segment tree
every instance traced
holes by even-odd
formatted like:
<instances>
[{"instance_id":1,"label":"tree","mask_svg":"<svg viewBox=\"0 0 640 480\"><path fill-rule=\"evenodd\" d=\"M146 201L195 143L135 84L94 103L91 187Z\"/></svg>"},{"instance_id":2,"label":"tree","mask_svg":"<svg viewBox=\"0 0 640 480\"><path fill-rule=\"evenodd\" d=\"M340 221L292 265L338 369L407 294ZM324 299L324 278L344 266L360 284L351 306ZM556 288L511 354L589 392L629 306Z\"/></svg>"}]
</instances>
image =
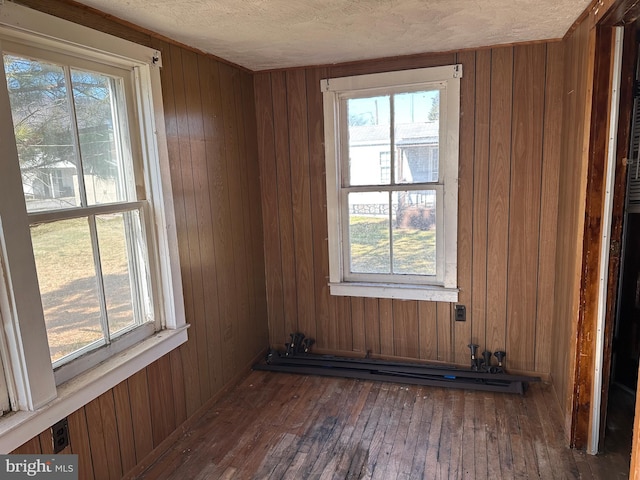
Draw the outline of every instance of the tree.
<instances>
[{"instance_id":1,"label":"tree","mask_svg":"<svg viewBox=\"0 0 640 480\"><path fill-rule=\"evenodd\" d=\"M435 121L439 120L439 112L440 108L439 104L440 96L439 94L432 98L432 105L429 112L428 117L429 121Z\"/></svg>"},{"instance_id":2,"label":"tree","mask_svg":"<svg viewBox=\"0 0 640 480\"><path fill-rule=\"evenodd\" d=\"M374 125L374 116L372 112L362 112L364 113L350 114L349 117L349 126L355 126Z\"/></svg>"},{"instance_id":3,"label":"tree","mask_svg":"<svg viewBox=\"0 0 640 480\"><path fill-rule=\"evenodd\" d=\"M23 178L32 185L46 178L52 169L64 167L71 168L77 164L73 125L74 118L77 126L84 174L90 174L105 178L115 176L117 166L111 154L113 147L113 119L111 103L113 95L113 80L103 75L71 69L54 64L5 54L4 65L12 112L17 149ZM72 82L69 90L69 78Z\"/></svg>"}]
</instances>

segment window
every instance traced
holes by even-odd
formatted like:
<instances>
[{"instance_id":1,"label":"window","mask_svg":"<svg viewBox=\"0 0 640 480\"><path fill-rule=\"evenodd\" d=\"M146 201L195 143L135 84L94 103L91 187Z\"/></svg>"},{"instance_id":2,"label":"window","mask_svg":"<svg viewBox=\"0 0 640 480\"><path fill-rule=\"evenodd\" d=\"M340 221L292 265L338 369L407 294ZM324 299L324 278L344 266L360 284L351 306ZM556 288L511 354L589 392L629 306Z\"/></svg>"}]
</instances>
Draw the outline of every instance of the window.
<instances>
[{"instance_id":1,"label":"window","mask_svg":"<svg viewBox=\"0 0 640 480\"><path fill-rule=\"evenodd\" d=\"M331 294L339 295L448 301L457 301L457 187L459 114L461 65L440 67L321 80L324 103Z\"/></svg>"},{"instance_id":2,"label":"window","mask_svg":"<svg viewBox=\"0 0 640 480\"><path fill-rule=\"evenodd\" d=\"M173 214L159 79L160 54L156 51L12 4L0 5L0 48L5 81L0 82L0 140L4 146L0 174L0 314L5 332L0 338L0 350L12 409L20 414L0 420L0 447L9 451L50 425L53 410L65 416L187 340ZM47 403L48 415L40 414Z\"/></svg>"},{"instance_id":3,"label":"window","mask_svg":"<svg viewBox=\"0 0 640 480\"><path fill-rule=\"evenodd\" d=\"M385 184L390 182L390 151L385 151L380 153L380 183Z\"/></svg>"},{"instance_id":4,"label":"window","mask_svg":"<svg viewBox=\"0 0 640 480\"><path fill-rule=\"evenodd\" d=\"M145 326L148 334L160 328L160 324L154 313L146 228L144 223L146 204L144 178L136 178L135 172L143 172L142 155L134 150L136 133L128 121L127 106L136 103L124 87L132 82L132 71L109 68L97 63L85 62L84 68L72 66L78 63L74 58L51 54L4 41L4 66L24 195L51 359L55 368Z\"/></svg>"}]
</instances>

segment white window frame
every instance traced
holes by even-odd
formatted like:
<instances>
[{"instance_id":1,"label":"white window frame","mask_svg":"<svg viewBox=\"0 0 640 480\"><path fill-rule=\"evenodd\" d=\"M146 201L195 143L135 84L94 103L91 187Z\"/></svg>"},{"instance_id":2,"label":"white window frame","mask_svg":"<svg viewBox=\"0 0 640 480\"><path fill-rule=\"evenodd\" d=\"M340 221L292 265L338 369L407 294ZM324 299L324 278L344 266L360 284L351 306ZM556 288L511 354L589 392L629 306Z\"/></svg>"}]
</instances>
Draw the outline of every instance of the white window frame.
<instances>
[{"instance_id":1,"label":"white window frame","mask_svg":"<svg viewBox=\"0 0 640 480\"><path fill-rule=\"evenodd\" d=\"M118 347L117 342L96 351L101 363L82 373L78 362L57 381L51 362L31 243L13 130L6 81L0 81L0 141L5 159L1 167L0 184L0 307L3 326L0 332L0 352L13 412L0 419L0 452L7 453L185 342L187 338L176 229L160 82L161 55L158 51L11 3L2 3L0 7L0 51L5 40L51 51L62 51L67 54L129 69L134 72L138 118L128 120L139 125L145 171L146 198L153 207L146 222L147 230L155 239L151 274L159 287L153 294L162 329L126 348Z\"/></svg>"},{"instance_id":2,"label":"white window frame","mask_svg":"<svg viewBox=\"0 0 640 480\"><path fill-rule=\"evenodd\" d=\"M347 77L323 79L320 84L323 95L325 138L325 152L330 289L332 295L458 302L457 273L457 214L460 98L460 80L462 76L462 64L453 65ZM384 278L380 280L364 280L356 275L350 275L345 266L348 260L348 222L346 186L343 180L348 149L347 116L343 110L344 99L437 88L441 91L439 128L440 178L434 187L443 191L437 206L437 277L412 277L410 282Z\"/></svg>"}]
</instances>

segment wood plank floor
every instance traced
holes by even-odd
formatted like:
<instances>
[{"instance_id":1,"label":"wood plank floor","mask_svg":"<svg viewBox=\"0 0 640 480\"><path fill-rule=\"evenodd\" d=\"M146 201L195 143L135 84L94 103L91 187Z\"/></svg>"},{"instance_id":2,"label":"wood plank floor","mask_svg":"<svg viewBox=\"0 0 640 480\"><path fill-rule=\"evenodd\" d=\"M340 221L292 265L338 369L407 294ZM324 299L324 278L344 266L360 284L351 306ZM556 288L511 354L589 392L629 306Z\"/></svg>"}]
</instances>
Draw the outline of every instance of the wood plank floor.
<instances>
[{"instance_id":1,"label":"wood plank floor","mask_svg":"<svg viewBox=\"0 0 640 480\"><path fill-rule=\"evenodd\" d=\"M138 478L143 479L384 479L500 479L523 478L561 479L604 479L627 478L629 468L624 457L612 455L590 456L564 447L559 406L549 384L532 384L524 396L334 378L315 377L268 372L254 372L224 397L160 459Z\"/></svg>"}]
</instances>

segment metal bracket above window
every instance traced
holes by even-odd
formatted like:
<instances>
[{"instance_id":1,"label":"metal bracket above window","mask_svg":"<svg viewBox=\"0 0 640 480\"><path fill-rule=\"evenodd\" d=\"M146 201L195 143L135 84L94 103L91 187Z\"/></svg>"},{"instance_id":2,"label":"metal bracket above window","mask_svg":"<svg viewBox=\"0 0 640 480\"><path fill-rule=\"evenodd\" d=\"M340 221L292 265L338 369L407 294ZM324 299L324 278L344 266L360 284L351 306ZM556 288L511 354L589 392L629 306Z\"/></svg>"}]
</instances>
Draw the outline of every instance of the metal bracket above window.
<instances>
[{"instance_id":1,"label":"metal bracket above window","mask_svg":"<svg viewBox=\"0 0 640 480\"><path fill-rule=\"evenodd\" d=\"M151 65L161 68L162 68L162 59L161 52L157 50L153 53L152 58Z\"/></svg>"}]
</instances>

